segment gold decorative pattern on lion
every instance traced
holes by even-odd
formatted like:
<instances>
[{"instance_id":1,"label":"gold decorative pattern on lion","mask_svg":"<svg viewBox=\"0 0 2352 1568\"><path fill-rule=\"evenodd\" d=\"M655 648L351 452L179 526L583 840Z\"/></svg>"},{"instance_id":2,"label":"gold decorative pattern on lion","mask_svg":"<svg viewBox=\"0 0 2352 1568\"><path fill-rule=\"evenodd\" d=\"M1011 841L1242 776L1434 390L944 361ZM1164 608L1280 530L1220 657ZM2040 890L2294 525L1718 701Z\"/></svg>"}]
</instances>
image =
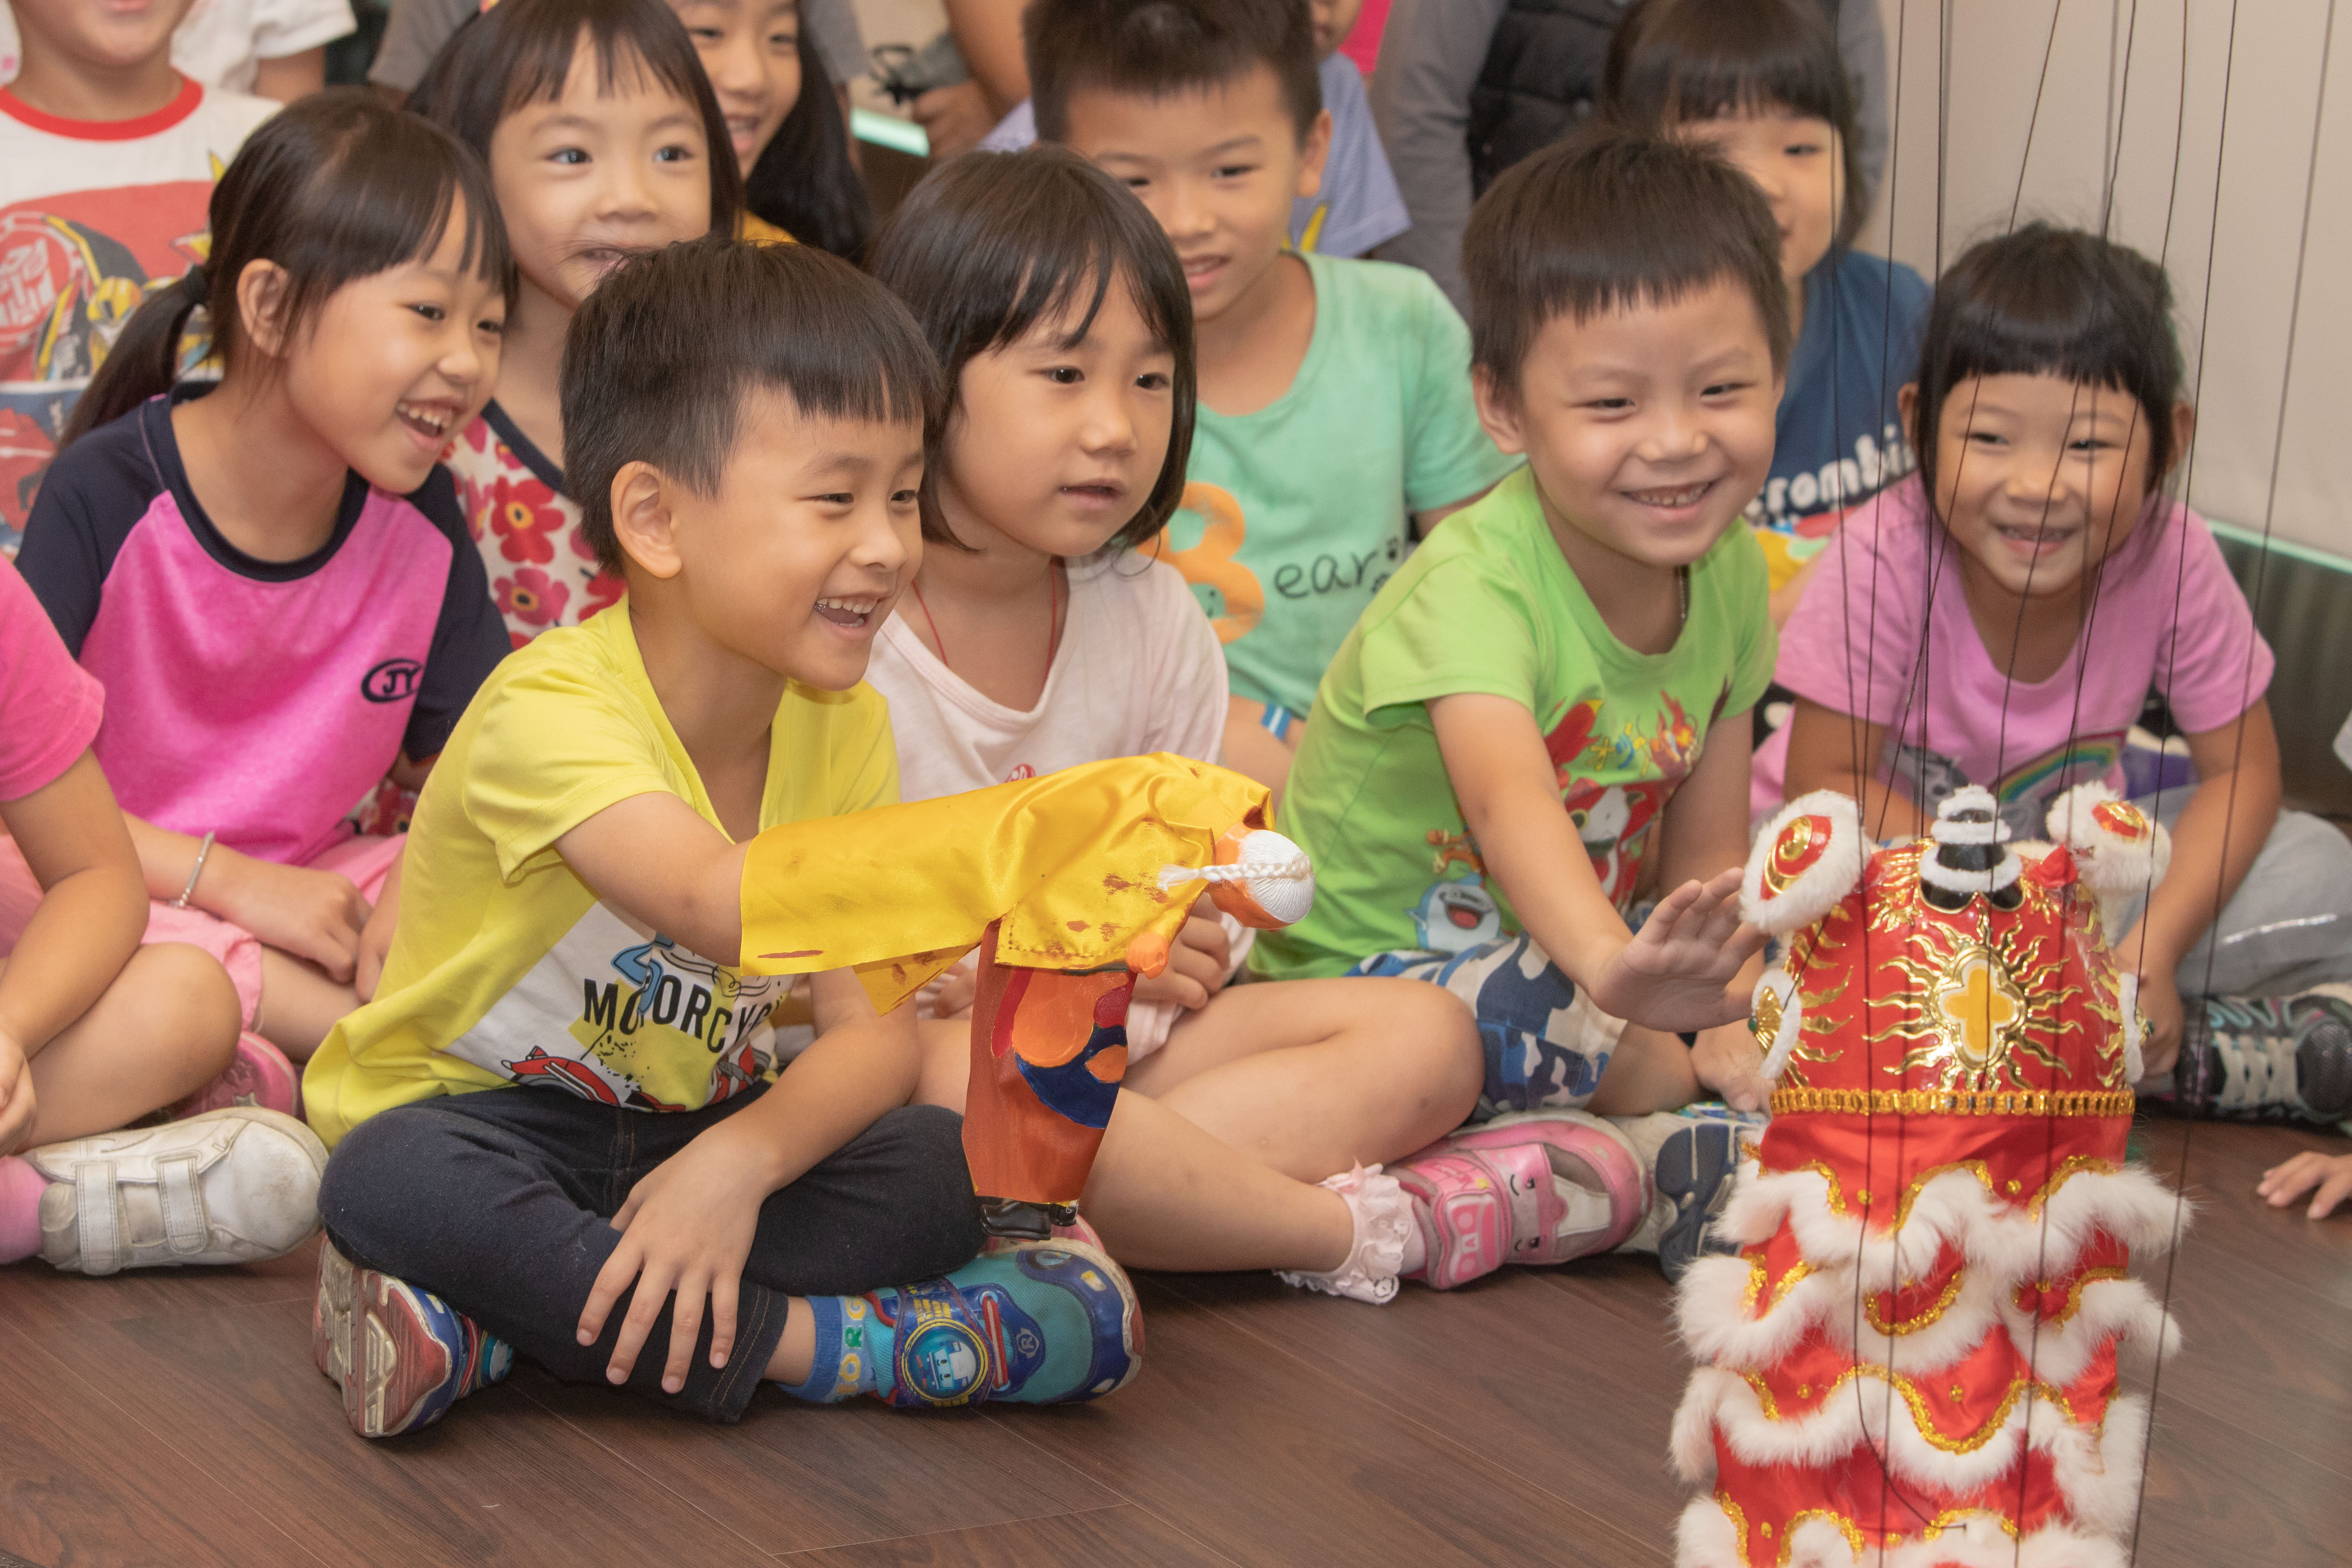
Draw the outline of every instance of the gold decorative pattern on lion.
<instances>
[{"instance_id":1,"label":"gold decorative pattern on lion","mask_svg":"<svg viewBox=\"0 0 2352 1568\"><path fill-rule=\"evenodd\" d=\"M744 970L765 975L854 968L877 1009L887 1011L975 947L981 956L964 1127L965 1150L992 1232L1042 1239L1053 1225L1070 1223L1126 1068L1125 1021L1136 976L1157 975L1200 892L1243 923L1263 928L1295 923L1312 903L1313 873L1298 847L1266 828L1267 789L1240 775L1167 753L1091 764L982 790L769 829L749 844L741 891Z\"/></svg>"},{"instance_id":2,"label":"gold decorative pattern on lion","mask_svg":"<svg viewBox=\"0 0 2352 1568\"><path fill-rule=\"evenodd\" d=\"M1681 1518L1680 1568L2123 1568L2147 1419L2142 1400L2118 1392L2117 1355L2172 1349L2178 1334L2129 1262L2169 1246L2181 1209L2170 1190L2125 1158L2142 1030L2134 981L2109 956L2099 904L2160 877L2168 847L2161 827L2095 783L2068 792L2049 815L2053 844L2010 844L1990 794L1971 786L1943 801L1931 837L1872 852L1853 801L1826 790L1791 801L1757 840L1742 893L1743 916L1788 945L1758 988L1751 1023L1765 1052L1773 1117L1715 1231L1739 1254L1699 1259L1680 1285L1680 1329L1698 1364L1674 1424L1673 1458L1685 1479L1709 1489Z\"/></svg>"}]
</instances>

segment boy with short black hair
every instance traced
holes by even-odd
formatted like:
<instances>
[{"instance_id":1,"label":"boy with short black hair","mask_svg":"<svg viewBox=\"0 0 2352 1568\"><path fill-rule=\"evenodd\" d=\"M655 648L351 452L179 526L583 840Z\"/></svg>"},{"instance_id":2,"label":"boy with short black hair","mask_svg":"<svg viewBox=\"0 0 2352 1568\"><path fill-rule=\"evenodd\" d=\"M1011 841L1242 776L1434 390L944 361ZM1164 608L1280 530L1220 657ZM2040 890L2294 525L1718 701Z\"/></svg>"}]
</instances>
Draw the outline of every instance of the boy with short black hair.
<instances>
[{"instance_id":1,"label":"boy with short black hair","mask_svg":"<svg viewBox=\"0 0 2352 1568\"><path fill-rule=\"evenodd\" d=\"M1741 1110L1761 1109L1760 1056L1744 1024L1761 943L1729 902L1746 851L1749 708L1770 677L1775 652L1760 549L1738 518L1769 468L1790 332L1775 222L1755 185L1709 152L1605 129L1539 153L1507 172L1480 202L1465 240L1479 415L1502 449L1528 455L1528 465L1443 529L1382 590L1326 674L1282 810L1282 827L1314 858L1319 894L1307 920L1261 939L1254 964L1270 977L1405 973L1449 986L1477 1011L1489 1061L1481 1116L1660 1113L1713 1088ZM1731 1124L1645 1116L1620 1126L1653 1173L1653 1206L1633 1244L1657 1246L1671 1273L1694 1256L1734 1160ZM1626 925L1638 900L1666 894L1636 934Z\"/></svg>"},{"instance_id":2,"label":"boy with short black hair","mask_svg":"<svg viewBox=\"0 0 2352 1568\"><path fill-rule=\"evenodd\" d=\"M1201 396L1185 502L1161 543L1202 601L1223 642L1233 695L1223 752L1226 764L1277 787L1288 770L1319 675L1357 618L1404 558L1412 536L1485 492L1513 466L1479 428L1468 385L1469 341L1461 319L1424 276L1410 269L1286 250L1293 199L1319 190L1331 134L1320 98L1313 24L1305 0L1034 0L1023 23L1040 134L1071 145L1136 190L1174 244L1192 290Z\"/></svg>"},{"instance_id":3,"label":"boy with short black hair","mask_svg":"<svg viewBox=\"0 0 2352 1568\"><path fill-rule=\"evenodd\" d=\"M817 250L705 239L639 256L616 268L573 321L562 373L562 411L585 536L629 589L614 611L535 639L486 681L439 758L408 834L401 920L375 997L330 1034L305 1075L309 1117L330 1145L315 1351L364 1437L422 1427L525 1353L561 1378L617 1382L713 1420L737 1419L762 1379L814 1401L867 1393L903 1405L1088 1397L1118 1385L1134 1367L1132 1287L1087 1243L980 1250L982 1231L954 1114L908 1107L921 1053L909 1008L880 1015L848 969L814 977L818 1036L777 1078L773 1011L790 981L746 963L746 848L765 829L895 802L898 773L885 703L861 681L872 639L919 558L919 486L941 406L939 372L915 321L879 285Z\"/></svg>"}]
</instances>

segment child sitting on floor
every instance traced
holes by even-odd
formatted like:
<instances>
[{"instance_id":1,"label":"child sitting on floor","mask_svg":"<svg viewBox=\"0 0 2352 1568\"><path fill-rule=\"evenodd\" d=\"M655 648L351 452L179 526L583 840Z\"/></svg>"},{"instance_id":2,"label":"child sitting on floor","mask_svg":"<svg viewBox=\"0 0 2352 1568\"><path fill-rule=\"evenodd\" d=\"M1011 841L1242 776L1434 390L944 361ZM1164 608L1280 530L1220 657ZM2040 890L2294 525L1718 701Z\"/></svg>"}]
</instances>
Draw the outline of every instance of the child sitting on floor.
<instances>
[{"instance_id":1,"label":"child sitting on floor","mask_svg":"<svg viewBox=\"0 0 2352 1568\"><path fill-rule=\"evenodd\" d=\"M212 201L210 261L141 308L83 402L32 514L18 565L77 659L106 685L109 709L94 747L131 820L154 908L149 938L196 943L222 960L237 987L247 1033L239 1049L257 1103L292 1109L292 1070L371 987L393 924L400 840L353 835L344 817L388 773L415 784L506 645L438 450L489 393L514 273L483 169L449 135L353 89L311 96L264 125L226 172ZM172 385L179 336L197 306L206 306L224 371L218 384Z\"/></svg>"},{"instance_id":2,"label":"child sitting on floor","mask_svg":"<svg viewBox=\"0 0 2352 1568\"><path fill-rule=\"evenodd\" d=\"M1777 226L1756 186L1710 152L1607 128L1517 163L1478 203L1465 241L1479 413L1497 443L1529 465L1436 533L1381 591L1325 675L1279 821L1316 864L1318 894L1306 920L1259 939L1253 967L1270 977L1381 973L1425 978L1454 989L1477 1013L1487 1058L1479 1114L1601 1127L1575 1108L1631 1114L1683 1106L1705 1085L1745 1110L1761 1110L1760 1055L1744 1023L1762 939L1739 925L1733 901L1747 842L1749 708L1769 677L1773 647L1759 548L1738 517L1768 467L1789 333ZM1707 1213L1728 1191L1733 1124L1654 1115L1632 1126L1657 1198L1633 1244L1657 1248L1671 1272L1696 1255ZM1625 917L1653 888L1667 894L1634 934ZM1468 1145L1504 1135L1491 1122Z\"/></svg>"},{"instance_id":3,"label":"child sitting on floor","mask_svg":"<svg viewBox=\"0 0 2352 1568\"><path fill-rule=\"evenodd\" d=\"M48 455L58 446L72 407L142 298L167 287L203 255L206 206L216 173L277 104L190 80L173 67L173 30L191 7L186 0L121 11L94 0L22 0L14 12L25 36L21 72L0 93L0 275L11 291L10 330L0 345L0 448L8 454L0 491L0 553L14 553Z\"/></svg>"},{"instance_id":4,"label":"child sitting on floor","mask_svg":"<svg viewBox=\"0 0 2352 1568\"><path fill-rule=\"evenodd\" d=\"M907 798L925 800L1110 758L1165 751L1216 761L1227 702L1219 643L1175 569L1150 559L1150 547L1181 492L1195 392L1188 293L1176 255L1148 214L1109 177L1066 150L1043 146L1020 154L972 153L928 177L902 204L877 247L875 273L913 308L950 376L954 400L930 483L932 544L877 643L869 679L888 700ZM1425 1268L1428 1217L1377 1163L1411 1154L1459 1124L1476 1097L1480 1057L1467 1012L1445 994L1404 981L1329 980L1226 988L1249 933L1202 902L1158 978L1140 981L1126 1020L1129 1069L1087 1191L1085 1211L1115 1257L1158 1270L1278 1269L1359 1300L1384 1301ZM962 980L926 1019L925 1100L961 1108L969 1074L971 986Z\"/></svg>"},{"instance_id":5,"label":"child sitting on floor","mask_svg":"<svg viewBox=\"0 0 2352 1568\"><path fill-rule=\"evenodd\" d=\"M0 1265L38 1254L58 1269L99 1275L129 1267L257 1260L291 1249L316 1229L314 1195L323 1152L301 1124L274 1111L226 1104L152 1130L106 1134L215 1078L236 1048L238 998L218 963L184 944L140 945L149 909L138 857L91 747L104 704L99 682L77 666L15 570L0 561L0 853L12 872L0 892Z\"/></svg>"},{"instance_id":6,"label":"child sitting on floor","mask_svg":"<svg viewBox=\"0 0 2352 1568\"><path fill-rule=\"evenodd\" d=\"M581 505L566 486L557 374L572 315L610 269L631 254L709 233L733 234L742 206L742 183L725 120L687 29L663 0L508 0L470 22L443 48L408 107L450 130L488 166L520 271L520 290L506 332L495 398L455 434L446 455L513 647L551 627L577 624L619 599L621 579L602 570L580 527Z\"/></svg>"},{"instance_id":7,"label":"child sitting on floor","mask_svg":"<svg viewBox=\"0 0 2352 1568\"><path fill-rule=\"evenodd\" d=\"M1121 1384L1136 1364L1133 1290L1102 1252L1079 1241L980 1250L983 1235L955 1115L909 1105L921 1062L912 1003L879 1016L851 969L814 977L819 1035L770 1083L782 977L742 971L744 846L765 828L894 802L898 778L885 704L861 683L872 638L920 557L918 490L940 407L938 370L915 322L882 287L821 251L704 238L630 259L598 286L570 331L562 404L590 538L630 590L616 612L543 636L506 661L467 712L421 799L410 840L409 894L377 1001L342 1020L305 1078L311 1122L334 1148L319 1202L331 1244L322 1253L316 1351L362 1436L415 1428L527 1354L561 1379L613 1382L713 1420L737 1419L763 1379L819 1402L866 1393L902 1405L1087 1398Z\"/></svg>"},{"instance_id":8,"label":"child sitting on floor","mask_svg":"<svg viewBox=\"0 0 2352 1568\"><path fill-rule=\"evenodd\" d=\"M1278 788L1289 768L1318 680L1357 618L1404 559L1411 538L1484 493L1514 465L1480 429L1468 388L1469 344L1460 319L1425 276L1408 268L1286 250L1293 199L1318 192L1330 141L1330 119L1321 103L1307 0L1034 0L1023 19L1039 133L1071 146L1135 190L1173 243L1192 292L1199 356L1200 402L1183 500L1160 548L1192 585L1224 643L1232 695L1223 752L1227 765Z\"/></svg>"},{"instance_id":9,"label":"child sitting on floor","mask_svg":"<svg viewBox=\"0 0 2352 1568\"><path fill-rule=\"evenodd\" d=\"M1817 0L1641 0L1617 27L1608 59L1603 106L1619 116L1716 149L1759 184L1779 224L1793 340L1777 423L1772 469L1747 513L1766 550L1776 625L1785 621L1802 590L1798 577L1843 516L1915 465L1895 401L1914 361L1929 288L1910 267L1850 249L1867 215L1854 93L1829 13Z\"/></svg>"},{"instance_id":10,"label":"child sitting on floor","mask_svg":"<svg viewBox=\"0 0 2352 1568\"><path fill-rule=\"evenodd\" d=\"M2352 845L2329 823L2280 809L2279 749L2265 699L2274 660L2204 522L2165 491L2194 433L2165 274L2154 262L2094 235L2035 225L1970 248L1938 281L1916 376L1900 395L1920 458L1919 476L1877 497L1839 531L1788 624L1777 674L1798 698L1790 727L1758 754L1758 775L1768 797L1832 787L1862 801L1866 829L1879 838L1917 832L1947 795L1971 782L1993 790L2008 830L2020 840L2049 838L2052 806L2078 784L2121 784L2124 741L2152 688L2162 695L2196 766L2197 784L2142 802L2171 827L2170 869L2111 929L2115 951L2138 971L2138 1006L2149 1020L2142 1091L2176 1087L2186 1108L2339 1118L2352 1113Z\"/></svg>"}]
</instances>

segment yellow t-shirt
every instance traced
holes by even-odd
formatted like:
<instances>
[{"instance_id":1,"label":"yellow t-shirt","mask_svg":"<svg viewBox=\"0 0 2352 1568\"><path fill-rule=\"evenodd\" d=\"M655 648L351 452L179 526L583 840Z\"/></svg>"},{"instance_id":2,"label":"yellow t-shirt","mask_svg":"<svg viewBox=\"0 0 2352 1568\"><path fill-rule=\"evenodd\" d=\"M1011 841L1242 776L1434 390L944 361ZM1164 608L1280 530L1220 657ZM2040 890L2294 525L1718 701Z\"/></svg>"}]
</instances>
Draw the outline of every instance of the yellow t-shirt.
<instances>
[{"instance_id":1,"label":"yellow t-shirt","mask_svg":"<svg viewBox=\"0 0 2352 1568\"><path fill-rule=\"evenodd\" d=\"M749 975L688 951L598 899L551 847L563 833L611 805L643 793L671 792L718 826L704 788L648 682L625 601L581 625L549 631L505 660L478 691L444 749L416 806L404 861L398 926L375 999L340 1021L303 1076L308 1118L329 1145L365 1117L425 1097L525 1083L649 1111L698 1109L749 1087L775 1062L771 1013L791 983L787 977ZM835 694L791 685L775 715L761 828L896 803L897 764L885 701L866 685Z\"/></svg>"}]
</instances>

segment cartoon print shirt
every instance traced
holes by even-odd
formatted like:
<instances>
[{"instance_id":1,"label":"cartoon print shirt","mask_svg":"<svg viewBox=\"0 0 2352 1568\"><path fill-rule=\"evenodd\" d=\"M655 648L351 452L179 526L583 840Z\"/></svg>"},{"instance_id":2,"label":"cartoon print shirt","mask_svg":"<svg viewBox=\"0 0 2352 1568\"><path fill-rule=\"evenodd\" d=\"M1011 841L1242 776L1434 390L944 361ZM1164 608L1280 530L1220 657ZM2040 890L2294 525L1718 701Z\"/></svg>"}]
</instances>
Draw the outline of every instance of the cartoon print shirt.
<instances>
[{"instance_id":1,"label":"cartoon print shirt","mask_svg":"<svg viewBox=\"0 0 2352 1568\"><path fill-rule=\"evenodd\" d=\"M1477 422L1470 391L1468 329L1426 275L1403 266L1305 256L1316 289L1316 319L1309 346L1290 388L1263 410L1234 417L1199 409L1182 507L1163 532L1159 550L1190 582L1223 641L1233 694L1307 713L1326 666L1380 589L1401 567L1409 549L1409 514L1454 505L1477 495L1517 465L1496 448Z\"/></svg>"},{"instance_id":2,"label":"cartoon print shirt","mask_svg":"<svg viewBox=\"0 0 2352 1568\"><path fill-rule=\"evenodd\" d=\"M625 588L621 578L601 571L580 529L581 509L564 490L562 473L494 401L449 444L443 455L456 480L458 500L513 646L519 648L551 627L578 624L618 601Z\"/></svg>"},{"instance_id":3,"label":"cartoon print shirt","mask_svg":"<svg viewBox=\"0 0 2352 1568\"><path fill-rule=\"evenodd\" d=\"M791 983L700 956L598 899L553 848L563 834L613 804L646 793L671 793L719 825L704 787L654 693L627 614L614 613L539 637L499 666L458 725L421 795L404 858L402 915L375 999L340 1021L304 1075L310 1123L330 1145L367 1116L429 1096L519 1085L646 1112L695 1110L744 1091L776 1064L772 1013ZM835 693L789 685L773 718L761 828L895 803L898 783L886 703L866 685Z\"/></svg>"},{"instance_id":4,"label":"cartoon print shirt","mask_svg":"<svg viewBox=\"0 0 2352 1568\"><path fill-rule=\"evenodd\" d=\"M1770 677L1774 650L1760 551L1748 528L1733 526L1690 570L1688 618L1675 646L1664 654L1638 654L1614 638L1550 537L1532 479L1524 469L1444 526L1381 593L1327 674L1281 804L1279 827L1305 849L1318 873L1315 908L1296 926L1260 935L1253 969L1276 979L1338 975L1370 955L1399 949L1456 953L1517 926L1466 828L1428 716L1429 700L1463 692L1502 695L1527 706L1546 736L1559 792L1603 892L1622 910L1629 906L1657 843L1657 821L1718 718L1749 709Z\"/></svg>"},{"instance_id":5,"label":"cartoon print shirt","mask_svg":"<svg viewBox=\"0 0 2352 1568\"><path fill-rule=\"evenodd\" d=\"M1791 352L1783 396L1777 410L1774 461L1765 486L1747 510L1760 537L1774 590L1784 585L1861 503L1917 466L1897 408L1897 391L1916 377L1920 335L1931 292L1916 270L1884 257L1849 251L1825 258L1806 277L1804 325Z\"/></svg>"},{"instance_id":6,"label":"cartoon print shirt","mask_svg":"<svg viewBox=\"0 0 2352 1568\"><path fill-rule=\"evenodd\" d=\"M151 822L281 863L304 864L352 832L344 819L404 753L421 761L437 754L475 691L508 650L446 473L437 467L414 495L395 497L348 474L333 532L314 554L290 561L247 557L216 529L191 488L173 430L169 401L159 396L85 436L55 463L37 501L16 563L75 657L107 690L106 716L94 749L123 808ZM170 402L205 394L210 384L184 385Z\"/></svg>"},{"instance_id":7,"label":"cartoon print shirt","mask_svg":"<svg viewBox=\"0 0 2352 1568\"><path fill-rule=\"evenodd\" d=\"M1923 486L1916 476L1877 497L1841 530L1783 631L1777 678L1800 696L1888 727L1880 773L1931 811L1946 795L1972 781L1992 790L2015 837L2044 838L2049 804L2068 788L2095 779L2121 787L2123 742L2151 689L2163 694L2180 729L2193 735L2227 726L2266 693L2275 661L2203 519L2177 501L2142 522L2106 561L2090 625L2056 673L2040 683L2010 682L1995 664L1972 621L1950 537L1926 515ZM1785 728L1758 749L1751 800L1759 809L1777 805L1784 789L1788 740Z\"/></svg>"},{"instance_id":8,"label":"cartoon print shirt","mask_svg":"<svg viewBox=\"0 0 2352 1568\"><path fill-rule=\"evenodd\" d=\"M214 183L250 131L279 105L187 81L172 103L150 115L123 121L82 121L45 114L0 89L0 550L13 551L71 408L131 315L149 294L171 283L208 253L208 203Z\"/></svg>"}]
</instances>

